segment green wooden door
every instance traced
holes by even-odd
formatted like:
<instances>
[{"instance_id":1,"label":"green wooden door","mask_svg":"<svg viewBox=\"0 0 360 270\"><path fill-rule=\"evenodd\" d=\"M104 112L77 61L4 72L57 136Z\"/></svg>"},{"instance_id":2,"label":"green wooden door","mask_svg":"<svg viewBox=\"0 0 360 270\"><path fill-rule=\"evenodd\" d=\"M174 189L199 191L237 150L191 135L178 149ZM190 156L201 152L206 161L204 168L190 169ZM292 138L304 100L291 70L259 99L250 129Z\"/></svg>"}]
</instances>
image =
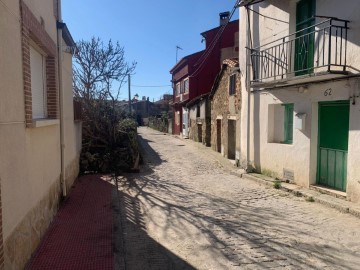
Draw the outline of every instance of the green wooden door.
<instances>
[{"instance_id":1,"label":"green wooden door","mask_svg":"<svg viewBox=\"0 0 360 270\"><path fill-rule=\"evenodd\" d=\"M295 66L294 68L296 76L312 73L314 64L314 32L315 16L314 18L316 8L315 4L316 0L302 0L297 3L296 14L296 27L297 35L296 33L295 52Z\"/></svg>"},{"instance_id":2,"label":"green wooden door","mask_svg":"<svg viewBox=\"0 0 360 270\"><path fill-rule=\"evenodd\" d=\"M317 183L326 186L342 191L346 191L347 163L348 144L349 124L349 101L340 101L336 102L319 102L319 123L318 162Z\"/></svg>"}]
</instances>

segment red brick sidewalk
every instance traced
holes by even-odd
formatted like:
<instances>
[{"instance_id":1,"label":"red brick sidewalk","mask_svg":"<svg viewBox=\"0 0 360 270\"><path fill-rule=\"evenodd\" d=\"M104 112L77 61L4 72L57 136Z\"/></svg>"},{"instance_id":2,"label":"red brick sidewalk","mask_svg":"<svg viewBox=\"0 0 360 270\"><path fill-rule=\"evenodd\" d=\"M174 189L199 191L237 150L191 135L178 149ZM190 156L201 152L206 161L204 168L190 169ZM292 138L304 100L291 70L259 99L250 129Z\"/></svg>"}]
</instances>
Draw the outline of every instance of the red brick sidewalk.
<instances>
[{"instance_id":1,"label":"red brick sidewalk","mask_svg":"<svg viewBox=\"0 0 360 270\"><path fill-rule=\"evenodd\" d=\"M113 186L102 179L98 174L94 176L84 176L79 178L66 201L61 207L38 249L34 254L33 258L29 262L26 269L48 269L52 270L59 269L113 269L113 252L112 248L113 230L113 223L111 203L111 194Z\"/></svg>"}]
</instances>

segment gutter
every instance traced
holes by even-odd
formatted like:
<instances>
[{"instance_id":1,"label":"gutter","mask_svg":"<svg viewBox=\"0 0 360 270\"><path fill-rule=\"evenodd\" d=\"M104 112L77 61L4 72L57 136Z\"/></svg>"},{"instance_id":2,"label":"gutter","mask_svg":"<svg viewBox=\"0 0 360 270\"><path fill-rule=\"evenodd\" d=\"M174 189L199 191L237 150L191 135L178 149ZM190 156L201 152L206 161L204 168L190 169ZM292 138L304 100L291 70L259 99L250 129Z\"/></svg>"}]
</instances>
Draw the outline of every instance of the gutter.
<instances>
[{"instance_id":1,"label":"gutter","mask_svg":"<svg viewBox=\"0 0 360 270\"><path fill-rule=\"evenodd\" d=\"M67 194L65 178L65 148L64 131L65 133L64 126L64 110L63 112L64 96L63 86L62 79L63 81L62 72L62 66L63 62L62 51L62 43L63 27L57 27L57 34L58 56L58 74L59 82L58 80L59 92L59 102L60 124L60 145L61 165L61 169L60 180L62 188L62 194L65 198ZM57 5L58 19L57 17L59 23L62 23L61 4L61 0L57 0Z\"/></svg>"},{"instance_id":2,"label":"gutter","mask_svg":"<svg viewBox=\"0 0 360 270\"><path fill-rule=\"evenodd\" d=\"M246 57L246 83L245 81L247 92L248 92L247 99L248 97L247 104L247 147L246 170L247 172L251 171L250 156L250 134L251 134L250 130L251 116L250 117L251 109L251 105L250 76L250 64L251 64L249 55L247 52ZM250 28L250 22L249 13L247 9L247 17L246 24L247 22L246 33L246 47L250 47L251 43Z\"/></svg>"}]
</instances>

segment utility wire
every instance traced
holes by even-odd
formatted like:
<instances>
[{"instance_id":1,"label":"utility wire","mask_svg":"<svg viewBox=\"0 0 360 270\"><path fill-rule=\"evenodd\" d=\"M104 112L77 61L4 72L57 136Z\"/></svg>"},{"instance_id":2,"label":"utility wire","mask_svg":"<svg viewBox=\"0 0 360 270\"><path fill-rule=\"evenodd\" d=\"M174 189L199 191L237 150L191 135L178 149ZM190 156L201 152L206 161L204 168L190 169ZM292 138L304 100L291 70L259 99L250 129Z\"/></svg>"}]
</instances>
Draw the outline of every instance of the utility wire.
<instances>
[{"instance_id":1,"label":"utility wire","mask_svg":"<svg viewBox=\"0 0 360 270\"><path fill-rule=\"evenodd\" d=\"M146 88L144 87L153 88L167 87L171 87L173 85L158 85L154 86L142 85L130 85L133 87L142 87Z\"/></svg>"},{"instance_id":2,"label":"utility wire","mask_svg":"<svg viewBox=\"0 0 360 270\"><path fill-rule=\"evenodd\" d=\"M280 22L287 24L289 24L289 22L278 19L268 16L262 14L248 7L247 8L247 9L259 15L260 16L264 17L265 18Z\"/></svg>"},{"instance_id":3,"label":"utility wire","mask_svg":"<svg viewBox=\"0 0 360 270\"><path fill-rule=\"evenodd\" d=\"M193 77L198 75L203 68L206 61L209 56L213 50L215 46L219 40L226 27L229 23L237 8L240 0L237 0L233 8L227 21L219 30L217 34L207 50L206 51L200 58L198 62L201 61L198 68L188 77Z\"/></svg>"}]
</instances>

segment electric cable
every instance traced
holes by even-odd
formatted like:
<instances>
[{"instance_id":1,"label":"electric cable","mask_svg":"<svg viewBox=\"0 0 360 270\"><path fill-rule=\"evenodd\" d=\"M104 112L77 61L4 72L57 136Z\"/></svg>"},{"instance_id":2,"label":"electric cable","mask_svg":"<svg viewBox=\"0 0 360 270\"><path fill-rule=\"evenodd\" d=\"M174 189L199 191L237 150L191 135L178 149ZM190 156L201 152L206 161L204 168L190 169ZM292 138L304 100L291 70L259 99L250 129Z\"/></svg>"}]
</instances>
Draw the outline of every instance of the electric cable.
<instances>
[{"instance_id":1,"label":"electric cable","mask_svg":"<svg viewBox=\"0 0 360 270\"><path fill-rule=\"evenodd\" d=\"M147 85L130 85L133 87L138 87L151 88L155 88L166 87L170 87L173 85L149 85L151 86Z\"/></svg>"},{"instance_id":2,"label":"electric cable","mask_svg":"<svg viewBox=\"0 0 360 270\"><path fill-rule=\"evenodd\" d=\"M289 24L289 22L278 19L268 16L262 14L248 7L247 8L247 9L259 15L260 16L264 17L265 18L280 22L287 24Z\"/></svg>"},{"instance_id":3,"label":"electric cable","mask_svg":"<svg viewBox=\"0 0 360 270\"><path fill-rule=\"evenodd\" d=\"M237 0L232 10L226 23L220 28L209 47L205 52L200 58L197 62L198 64L200 61L199 67L188 77L194 77L198 75L202 70L206 61L213 50L215 46L219 40L226 27L229 23L237 8L240 0Z\"/></svg>"}]
</instances>

